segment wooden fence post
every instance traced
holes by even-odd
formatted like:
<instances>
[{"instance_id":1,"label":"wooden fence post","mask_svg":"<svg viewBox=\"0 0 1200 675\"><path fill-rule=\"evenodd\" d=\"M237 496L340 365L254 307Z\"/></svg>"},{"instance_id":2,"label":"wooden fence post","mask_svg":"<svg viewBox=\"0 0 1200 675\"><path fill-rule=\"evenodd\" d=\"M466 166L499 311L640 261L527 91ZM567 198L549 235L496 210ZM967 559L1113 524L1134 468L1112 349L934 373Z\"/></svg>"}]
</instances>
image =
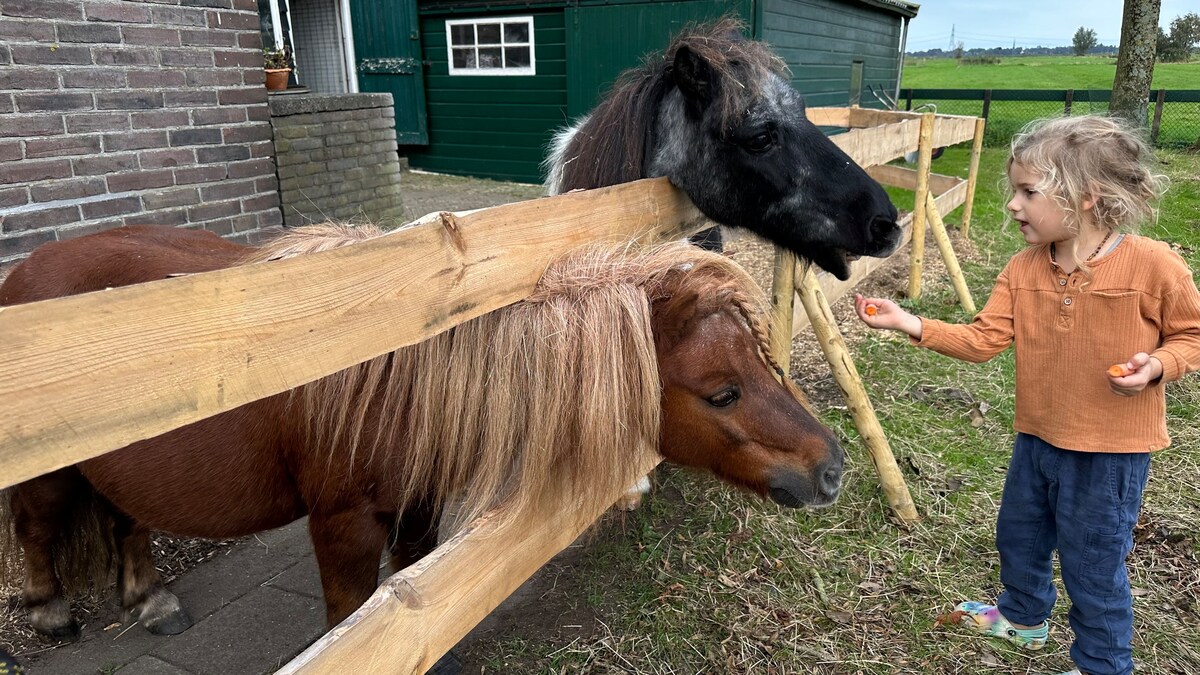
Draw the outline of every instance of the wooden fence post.
<instances>
[{"instance_id":1,"label":"wooden fence post","mask_svg":"<svg viewBox=\"0 0 1200 675\"><path fill-rule=\"evenodd\" d=\"M984 95L981 116L982 118L987 119L989 115L992 98L992 89L988 89L984 91Z\"/></svg>"},{"instance_id":2,"label":"wooden fence post","mask_svg":"<svg viewBox=\"0 0 1200 675\"><path fill-rule=\"evenodd\" d=\"M915 523L919 517L909 491L885 436L851 357L837 328L825 296L810 266L800 274L796 288L817 337L835 378L844 395L855 424L879 475L882 488L890 506L903 524Z\"/></svg>"},{"instance_id":3,"label":"wooden fence post","mask_svg":"<svg viewBox=\"0 0 1200 675\"><path fill-rule=\"evenodd\" d=\"M927 207L926 211L930 227L941 254L956 293L963 308L973 317L976 310L943 221L938 210L932 193L926 193Z\"/></svg>"},{"instance_id":4,"label":"wooden fence post","mask_svg":"<svg viewBox=\"0 0 1200 675\"><path fill-rule=\"evenodd\" d=\"M911 299L918 299L921 293L923 258L924 252L927 198L932 155L932 138L935 113L923 113L920 119L917 176L917 182L913 213L913 226L911 244L910 276L907 296Z\"/></svg>"},{"instance_id":5,"label":"wooden fence post","mask_svg":"<svg viewBox=\"0 0 1200 675\"><path fill-rule=\"evenodd\" d=\"M792 252L777 246L774 249L774 268L772 290L772 302L773 316L771 317L770 332L772 356L784 371L782 377L787 377L790 366L795 292L795 275L797 263L797 256Z\"/></svg>"},{"instance_id":6,"label":"wooden fence post","mask_svg":"<svg viewBox=\"0 0 1200 675\"><path fill-rule=\"evenodd\" d=\"M1073 102L1074 89L1069 89L1065 91L1064 102L1064 116L1069 117L1071 114Z\"/></svg>"},{"instance_id":7,"label":"wooden fence post","mask_svg":"<svg viewBox=\"0 0 1200 675\"><path fill-rule=\"evenodd\" d=\"M975 122L975 129L968 171L966 200L964 206L961 231L964 238L969 237L969 230L973 208L973 204L983 143L986 120L978 117Z\"/></svg>"},{"instance_id":8,"label":"wooden fence post","mask_svg":"<svg viewBox=\"0 0 1200 675\"><path fill-rule=\"evenodd\" d=\"M1153 119L1150 136L1150 140L1152 145L1156 144L1160 129L1166 90L1160 88L1157 93Z\"/></svg>"}]
</instances>

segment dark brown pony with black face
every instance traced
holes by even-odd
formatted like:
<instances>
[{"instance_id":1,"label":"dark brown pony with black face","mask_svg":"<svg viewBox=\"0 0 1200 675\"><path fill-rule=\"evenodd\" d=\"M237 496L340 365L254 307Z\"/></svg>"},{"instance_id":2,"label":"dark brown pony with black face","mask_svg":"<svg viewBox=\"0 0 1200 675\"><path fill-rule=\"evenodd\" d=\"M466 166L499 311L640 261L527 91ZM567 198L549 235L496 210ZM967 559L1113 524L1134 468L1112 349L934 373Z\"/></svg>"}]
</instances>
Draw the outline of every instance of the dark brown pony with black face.
<instances>
[{"instance_id":1,"label":"dark brown pony with black face","mask_svg":"<svg viewBox=\"0 0 1200 675\"><path fill-rule=\"evenodd\" d=\"M787 506L831 504L838 492L844 455L829 431L817 422L793 391L775 379L759 317L761 298L746 272L723 257L678 244L647 250L594 246L552 264L531 297L435 336L281 395L272 396L18 485L9 491L16 536L25 555L24 601L35 629L55 637L72 637L80 630L68 611L54 553L57 544L71 538L70 516L82 503L101 510L114 546L118 586L124 605L152 632L177 633L191 621L155 572L147 538L150 529L201 537L235 537L283 525L307 514L331 626L365 601L376 585L380 552L388 548L395 569L409 565L434 548L436 524L446 499L463 500L460 523L502 504L517 514L552 481L566 480L578 503L601 507L632 480L639 455L655 447L666 459L706 471ZM0 289L0 304L15 304L273 259L284 255L354 244L378 232L327 226L293 232L263 248L243 248L208 233L156 227L128 227L42 247L13 271Z\"/></svg>"},{"instance_id":2,"label":"dark brown pony with black face","mask_svg":"<svg viewBox=\"0 0 1200 675\"><path fill-rule=\"evenodd\" d=\"M806 118L804 98L787 82L785 63L763 43L744 39L740 22L728 19L683 32L663 53L649 57L643 67L626 72L590 114L557 136L545 166L550 194L607 186L643 178L665 176L709 218L720 224L745 228L819 265L842 280L849 278L849 260L861 255L886 257L899 246L902 234L896 211L882 187Z\"/></svg>"}]
</instances>

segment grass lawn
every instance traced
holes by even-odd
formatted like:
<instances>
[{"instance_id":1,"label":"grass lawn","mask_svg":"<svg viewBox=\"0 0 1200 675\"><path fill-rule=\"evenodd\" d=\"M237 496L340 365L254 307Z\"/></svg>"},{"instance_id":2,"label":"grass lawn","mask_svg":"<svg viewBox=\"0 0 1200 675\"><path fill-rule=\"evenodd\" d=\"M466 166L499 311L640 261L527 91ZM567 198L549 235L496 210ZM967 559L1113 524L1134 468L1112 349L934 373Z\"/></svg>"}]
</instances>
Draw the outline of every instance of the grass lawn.
<instances>
[{"instance_id":1,"label":"grass lawn","mask_svg":"<svg viewBox=\"0 0 1200 675\"><path fill-rule=\"evenodd\" d=\"M492 665L497 672L926 674L933 673L1057 673L1070 668L1065 593L1052 619L1050 646L1032 654L936 621L963 598L993 599L1000 588L992 528L1012 441L1014 369L1011 350L984 364L966 364L912 347L893 333L863 331L847 319L842 327L923 520L904 530L890 516L871 463L837 394L825 397L823 417L846 440L848 467L843 495L835 506L821 511L787 511L729 489L711 479L668 468L660 469L658 493L622 524L601 525L599 541L586 548L576 576L560 578L545 600L576 598L596 614L598 630L588 637L510 638L494 644ZM1136 600L1135 655L1146 673L1200 673L1200 376L1192 376L1167 388L1174 448L1156 455L1130 565ZM984 155L970 242L958 241L971 291L981 306L1005 261L1023 245L1019 233L1004 224L1000 182L1005 150L988 148ZM1200 155L1163 152L1160 167L1174 182L1159 222L1143 232L1175 242L1194 269L1200 269ZM951 321L966 321L946 278L929 273L920 302L903 301L914 312ZM809 392L836 391L825 364L792 373ZM953 147L933 165L939 174L966 175L967 150ZM972 409L983 412L981 424L971 424ZM926 259L938 257L930 240ZM833 309L845 317L844 298Z\"/></svg>"},{"instance_id":2,"label":"grass lawn","mask_svg":"<svg viewBox=\"0 0 1200 675\"><path fill-rule=\"evenodd\" d=\"M1038 56L1034 57L1002 57L1000 64L972 65L961 65L953 58L906 58L904 67L902 88L977 88L1006 89L1079 89L1110 90L1114 79L1116 58L1104 56L1070 57L1062 56ZM1200 87L1200 59L1189 63L1160 63L1155 65L1152 88L1177 89L1195 89Z\"/></svg>"},{"instance_id":3,"label":"grass lawn","mask_svg":"<svg viewBox=\"0 0 1200 675\"><path fill-rule=\"evenodd\" d=\"M1115 71L1115 59L1107 57L1041 57L1002 58L1001 63L992 65L959 65L955 59L908 58L905 63L902 87L920 89L1075 89L1072 114L1108 113L1108 101L1092 101L1089 91L1110 91ZM1063 114L1063 102L1013 101L992 101L985 140L989 146L1003 146L1024 124L1033 119ZM1169 102L1164 105L1158 141L1159 146L1187 148L1200 140L1200 103ZM1189 63L1161 63L1155 65L1153 87L1171 90L1194 90L1200 88L1200 59ZM913 107L932 102L941 113L977 116L982 114L982 97L971 100L930 100L919 98L913 100Z\"/></svg>"}]
</instances>

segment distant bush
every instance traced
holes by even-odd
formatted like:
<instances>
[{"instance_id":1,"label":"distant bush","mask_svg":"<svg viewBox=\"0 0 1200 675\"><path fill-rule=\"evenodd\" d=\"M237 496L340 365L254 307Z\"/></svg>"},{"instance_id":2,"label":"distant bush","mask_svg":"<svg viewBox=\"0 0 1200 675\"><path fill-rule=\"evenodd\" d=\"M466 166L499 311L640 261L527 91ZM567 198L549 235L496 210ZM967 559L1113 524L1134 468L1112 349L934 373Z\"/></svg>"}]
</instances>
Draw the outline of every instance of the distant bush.
<instances>
[{"instance_id":1,"label":"distant bush","mask_svg":"<svg viewBox=\"0 0 1200 675\"><path fill-rule=\"evenodd\" d=\"M984 56L974 56L972 57L965 57L958 59L959 65L997 65L1001 63L1001 59L998 57Z\"/></svg>"}]
</instances>

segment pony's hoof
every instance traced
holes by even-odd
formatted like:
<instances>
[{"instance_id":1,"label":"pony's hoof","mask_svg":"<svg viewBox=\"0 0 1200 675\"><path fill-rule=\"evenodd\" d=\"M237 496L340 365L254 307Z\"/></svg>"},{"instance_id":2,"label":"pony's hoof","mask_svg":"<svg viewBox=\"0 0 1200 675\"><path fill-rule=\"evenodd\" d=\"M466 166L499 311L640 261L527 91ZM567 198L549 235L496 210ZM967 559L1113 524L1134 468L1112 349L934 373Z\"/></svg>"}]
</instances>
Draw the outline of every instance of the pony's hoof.
<instances>
[{"instance_id":1,"label":"pony's hoof","mask_svg":"<svg viewBox=\"0 0 1200 675\"><path fill-rule=\"evenodd\" d=\"M81 635L81 628L77 620L71 619L68 624L51 628L47 630L38 629L40 633L55 641L62 642L74 642L80 639Z\"/></svg>"},{"instance_id":2,"label":"pony's hoof","mask_svg":"<svg viewBox=\"0 0 1200 675\"><path fill-rule=\"evenodd\" d=\"M128 608L130 615L138 620L144 628L153 634L162 635L173 635L181 633L192 626L193 622L176 596L160 586L151 590L142 602Z\"/></svg>"},{"instance_id":3,"label":"pony's hoof","mask_svg":"<svg viewBox=\"0 0 1200 675\"><path fill-rule=\"evenodd\" d=\"M151 621L143 621L143 626L150 632L157 635L175 635L183 632L192 626L193 622L186 612L183 608L179 608L168 615L156 618Z\"/></svg>"},{"instance_id":4,"label":"pony's hoof","mask_svg":"<svg viewBox=\"0 0 1200 675\"><path fill-rule=\"evenodd\" d=\"M79 623L70 615L69 606L65 599L59 597L46 602L29 608L29 623L37 632L55 641L74 641L80 639L81 631Z\"/></svg>"}]
</instances>

